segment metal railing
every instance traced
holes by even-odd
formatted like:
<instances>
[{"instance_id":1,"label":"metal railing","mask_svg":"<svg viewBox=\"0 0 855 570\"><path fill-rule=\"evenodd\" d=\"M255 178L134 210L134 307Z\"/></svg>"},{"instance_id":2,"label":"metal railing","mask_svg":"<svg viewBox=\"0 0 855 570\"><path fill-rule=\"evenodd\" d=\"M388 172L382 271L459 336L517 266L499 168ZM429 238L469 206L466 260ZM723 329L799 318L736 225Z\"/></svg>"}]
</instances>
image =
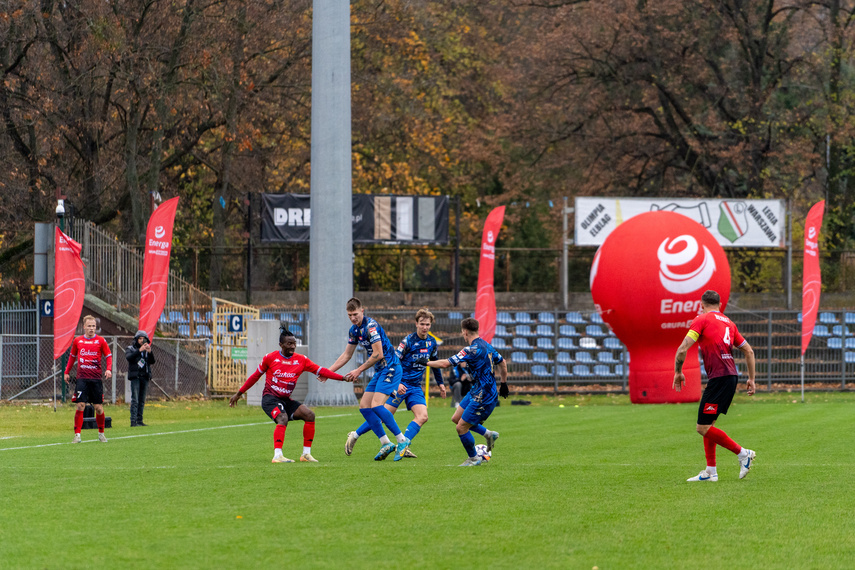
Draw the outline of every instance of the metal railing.
<instances>
[{"instance_id":1,"label":"metal railing","mask_svg":"<svg viewBox=\"0 0 855 570\"><path fill-rule=\"evenodd\" d=\"M129 246L86 220L74 219L70 231L70 236L82 245L82 257L85 264L86 290L113 306L118 310L135 317L139 316L139 306L144 257L139 248ZM208 322L207 315L212 309L212 300L209 295L188 282L177 272L170 270L164 312L178 311L186 315L186 322L159 321L158 329L170 334L194 337L196 324ZM182 324L188 325L187 331L179 329Z\"/></svg>"}]
</instances>

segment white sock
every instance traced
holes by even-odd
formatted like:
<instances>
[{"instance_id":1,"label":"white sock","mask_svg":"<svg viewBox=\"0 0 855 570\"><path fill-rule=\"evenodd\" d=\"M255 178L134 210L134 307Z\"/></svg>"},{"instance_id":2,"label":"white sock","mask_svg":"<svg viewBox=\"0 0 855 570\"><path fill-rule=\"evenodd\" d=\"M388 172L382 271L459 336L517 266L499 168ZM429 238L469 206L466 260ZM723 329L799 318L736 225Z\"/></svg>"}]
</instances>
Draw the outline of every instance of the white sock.
<instances>
[{"instance_id":1,"label":"white sock","mask_svg":"<svg viewBox=\"0 0 855 570\"><path fill-rule=\"evenodd\" d=\"M355 440L359 438L360 436L361 435L356 432L352 432L354 433L353 439Z\"/></svg>"},{"instance_id":2,"label":"white sock","mask_svg":"<svg viewBox=\"0 0 855 570\"><path fill-rule=\"evenodd\" d=\"M305 447L304 445L303 450L303 455L306 455L311 453L311 447Z\"/></svg>"},{"instance_id":3,"label":"white sock","mask_svg":"<svg viewBox=\"0 0 855 570\"><path fill-rule=\"evenodd\" d=\"M707 465L706 470L710 475L714 475L717 474L717 470L716 466L708 466Z\"/></svg>"},{"instance_id":4,"label":"white sock","mask_svg":"<svg viewBox=\"0 0 855 570\"><path fill-rule=\"evenodd\" d=\"M397 442L400 442L398 443L405 441L406 438L403 433L400 433L396 436Z\"/></svg>"},{"instance_id":5,"label":"white sock","mask_svg":"<svg viewBox=\"0 0 855 570\"><path fill-rule=\"evenodd\" d=\"M283 456L283 454L281 448L275 448L274 451L274 458Z\"/></svg>"},{"instance_id":6,"label":"white sock","mask_svg":"<svg viewBox=\"0 0 855 570\"><path fill-rule=\"evenodd\" d=\"M741 448L738 454L738 458L743 459L746 457L747 457L747 449L743 447L744 448Z\"/></svg>"},{"instance_id":7,"label":"white sock","mask_svg":"<svg viewBox=\"0 0 855 570\"><path fill-rule=\"evenodd\" d=\"M386 444L391 443L390 440L387 435L384 434L380 439L381 444Z\"/></svg>"}]
</instances>

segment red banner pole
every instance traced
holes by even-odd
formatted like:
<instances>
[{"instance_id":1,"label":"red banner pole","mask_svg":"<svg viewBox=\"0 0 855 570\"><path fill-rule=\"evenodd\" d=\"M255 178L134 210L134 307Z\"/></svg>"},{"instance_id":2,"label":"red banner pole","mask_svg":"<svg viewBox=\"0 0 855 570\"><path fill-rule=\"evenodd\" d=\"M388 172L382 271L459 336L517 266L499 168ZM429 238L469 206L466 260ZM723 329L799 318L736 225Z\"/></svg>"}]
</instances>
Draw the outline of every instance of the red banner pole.
<instances>
[{"instance_id":1,"label":"red banner pole","mask_svg":"<svg viewBox=\"0 0 855 570\"><path fill-rule=\"evenodd\" d=\"M162 203L152 214L147 227L145 246L145 251L142 286L140 304L139 329L145 331L149 339L153 338L158 319L165 305L169 274L169 265L171 252L174 220L179 198L175 197Z\"/></svg>"},{"instance_id":2,"label":"red banner pole","mask_svg":"<svg viewBox=\"0 0 855 570\"><path fill-rule=\"evenodd\" d=\"M476 300L475 318L479 323L479 336L488 342L492 341L496 326L496 311L494 285L495 246L503 220L505 207L501 206L491 211L485 222L483 233L479 267L478 286Z\"/></svg>"}]
</instances>

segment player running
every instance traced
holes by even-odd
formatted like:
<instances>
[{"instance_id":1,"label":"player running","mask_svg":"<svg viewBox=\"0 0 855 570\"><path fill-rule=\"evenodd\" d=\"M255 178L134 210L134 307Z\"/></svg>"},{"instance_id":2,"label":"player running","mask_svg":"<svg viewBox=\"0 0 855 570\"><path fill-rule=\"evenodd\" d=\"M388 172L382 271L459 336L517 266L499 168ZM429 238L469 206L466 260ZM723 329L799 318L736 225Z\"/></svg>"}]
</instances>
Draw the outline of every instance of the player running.
<instances>
[{"instance_id":1,"label":"player running","mask_svg":"<svg viewBox=\"0 0 855 570\"><path fill-rule=\"evenodd\" d=\"M374 374L367 386L360 401L360 412L364 417L370 428L380 440L382 445L374 460L381 461L394 451L402 452L410 443L399 428L392 413L384 405L387 399L399 386L402 373L401 365L392 345L381 326L373 319L364 315L364 308L358 298L350 298L346 305L347 315L352 324L349 332L347 348L329 369L336 371L350 361L358 344L366 350L367 358L363 364L344 375L347 381L356 381L359 375L373 366ZM383 423L391 430L397 441L397 446L391 443L383 428Z\"/></svg>"},{"instance_id":2,"label":"player running","mask_svg":"<svg viewBox=\"0 0 855 570\"><path fill-rule=\"evenodd\" d=\"M475 442L470 430L483 435L487 442L487 446L490 452L499 436L498 432L486 430L482 424L489 418L498 401L498 395L506 399L509 393L507 383L507 364L501 355L488 343L478 336L479 324L475 318L466 318L461 322L462 334L468 346L448 359L427 362L427 366L434 368L448 368L466 362L472 381L472 387L452 416L459 437L468 455L468 459L459 466L466 467L481 465L482 460L475 451ZM497 394L497 387L493 369L498 364L501 385Z\"/></svg>"},{"instance_id":3,"label":"player running","mask_svg":"<svg viewBox=\"0 0 855 570\"><path fill-rule=\"evenodd\" d=\"M70 372L75 362L77 363L76 385L71 401L77 404L74 420L74 435L72 443L80 443L82 426L84 421L83 416L86 403L90 403L94 406L99 433L98 437L100 442L108 442L104 433L105 423L103 404L102 358L106 358L106 368L105 375L107 379L112 378L112 356L109 346L104 338L96 334L97 324L95 317L88 315L83 318L83 325L84 335L74 339L71 346L71 352L64 373L64 379L67 383L70 378Z\"/></svg>"},{"instance_id":4,"label":"player running","mask_svg":"<svg viewBox=\"0 0 855 570\"><path fill-rule=\"evenodd\" d=\"M311 409L290 397L301 374L305 371L318 375L321 382L325 382L328 377L337 380L345 380L342 376L314 363L304 355L294 353L297 345L295 336L283 326L280 330L279 344L280 350L274 351L266 355L256 370L230 399L229 406L234 407L243 394L256 383L266 371L266 381L262 396L262 409L276 424L274 431L274 456L271 463L290 463L294 461L285 457L282 452L282 448L288 420L304 420L303 436L304 444L300 462L318 462L311 454L311 447L315 432L315 415Z\"/></svg>"},{"instance_id":5,"label":"player running","mask_svg":"<svg viewBox=\"0 0 855 570\"><path fill-rule=\"evenodd\" d=\"M435 319L433 314L426 309L420 309L415 315L416 331L403 339L395 351L402 364L402 380L396 392L389 397L384 406L394 415L402 401L407 403L407 409L414 413L414 418L407 427L403 436L411 442L419 432L421 428L428 420L427 403L422 385L426 364L430 360L437 360L437 350L438 344L435 338L428 333ZM359 437L371 429L365 421L356 431L349 433L345 448L346 455L351 455L354 445ZM447 395L440 369L434 369L434 376L443 398ZM394 462L406 457L416 458L408 447L396 450Z\"/></svg>"},{"instance_id":6,"label":"player running","mask_svg":"<svg viewBox=\"0 0 855 570\"><path fill-rule=\"evenodd\" d=\"M714 426L719 414L726 414L734 396L738 381L738 373L733 356L734 345L744 353L748 370L747 393L752 396L755 391L755 356L752 348L738 331L736 325L721 312L721 301L718 292L708 290L703 293L701 314L692 321L688 332L676 354L673 386L679 393L685 380L682 367L690 347L699 340L704 363L708 377L708 382L700 401L696 430L703 437L707 468L686 481L717 481L715 450L717 444L737 454L740 466L739 479L745 478L752 466L756 455L754 451L742 447L731 439L726 433Z\"/></svg>"}]
</instances>

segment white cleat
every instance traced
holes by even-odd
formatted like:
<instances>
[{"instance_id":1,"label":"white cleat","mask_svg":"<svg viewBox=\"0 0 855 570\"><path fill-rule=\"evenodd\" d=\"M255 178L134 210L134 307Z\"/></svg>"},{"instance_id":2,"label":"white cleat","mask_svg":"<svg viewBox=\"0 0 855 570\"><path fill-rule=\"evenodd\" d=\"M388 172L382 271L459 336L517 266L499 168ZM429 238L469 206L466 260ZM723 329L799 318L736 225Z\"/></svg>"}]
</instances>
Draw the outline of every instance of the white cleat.
<instances>
[{"instance_id":1,"label":"white cleat","mask_svg":"<svg viewBox=\"0 0 855 570\"><path fill-rule=\"evenodd\" d=\"M98 438L100 442L106 443L108 441L104 433L103 432L99 432Z\"/></svg>"},{"instance_id":2,"label":"white cleat","mask_svg":"<svg viewBox=\"0 0 855 570\"><path fill-rule=\"evenodd\" d=\"M283 456L277 456L272 459L272 463L292 463L295 461Z\"/></svg>"},{"instance_id":3,"label":"white cleat","mask_svg":"<svg viewBox=\"0 0 855 570\"><path fill-rule=\"evenodd\" d=\"M460 467L466 467L477 466L481 465L482 461L481 456L477 456L473 458L469 458L460 465Z\"/></svg>"},{"instance_id":4,"label":"white cleat","mask_svg":"<svg viewBox=\"0 0 855 570\"><path fill-rule=\"evenodd\" d=\"M76 432L73 438L72 443L81 443L82 439L81 438L81 434Z\"/></svg>"},{"instance_id":5,"label":"white cleat","mask_svg":"<svg viewBox=\"0 0 855 570\"><path fill-rule=\"evenodd\" d=\"M358 437L355 431L353 431L348 433L348 435L345 447L345 453L348 457L351 455L356 442Z\"/></svg>"},{"instance_id":6,"label":"white cleat","mask_svg":"<svg viewBox=\"0 0 855 570\"><path fill-rule=\"evenodd\" d=\"M300 460L302 462L319 462L309 453L305 453L301 455Z\"/></svg>"},{"instance_id":7,"label":"white cleat","mask_svg":"<svg viewBox=\"0 0 855 570\"><path fill-rule=\"evenodd\" d=\"M492 451L496 441L500 435L498 432L488 430L484 435L486 442L487 447L487 451Z\"/></svg>"},{"instance_id":8,"label":"white cleat","mask_svg":"<svg viewBox=\"0 0 855 570\"><path fill-rule=\"evenodd\" d=\"M753 465L756 455L755 451L747 449L743 449L746 453L744 457L739 458L740 468L739 479L745 478Z\"/></svg>"},{"instance_id":9,"label":"white cleat","mask_svg":"<svg viewBox=\"0 0 855 570\"><path fill-rule=\"evenodd\" d=\"M718 477L717 473L711 475L707 470L702 470L697 476L687 479L687 482L707 481L716 482L718 481Z\"/></svg>"}]
</instances>

